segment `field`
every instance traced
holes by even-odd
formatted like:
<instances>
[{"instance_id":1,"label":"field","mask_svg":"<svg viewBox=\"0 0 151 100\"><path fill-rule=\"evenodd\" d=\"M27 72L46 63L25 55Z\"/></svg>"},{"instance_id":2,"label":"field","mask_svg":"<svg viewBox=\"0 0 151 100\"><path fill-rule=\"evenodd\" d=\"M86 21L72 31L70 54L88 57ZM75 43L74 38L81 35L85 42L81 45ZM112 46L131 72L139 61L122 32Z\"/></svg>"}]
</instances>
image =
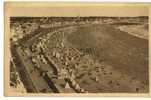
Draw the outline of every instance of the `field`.
<instances>
[{"instance_id":1,"label":"field","mask_svg":"<svg viewBox=\"0 0 151 100\"><path fill-rule=\"evenodd\" d=\"M84 68L83 71L87 70L91 74L89 75L83 75L83 78L79 79L81 85L87 89L92 92L137 92L147 92L148 90L148 40L136 37L125 32L123 32L111 25L87 25L79 27L78 26L77 31L76 31L69 35L68 36L68 41L76 48L80 51L85 53L86 51L92 51L88 54L94 59L99 60L100 65L99 65L97 70L96 66L89 66ZM98 74L99 80L101 82L96 82L91 79L92 74L94 74ZM82 71L79 71L79 73L82 73ZM88 50L83 49L88 48ZM85 80L85 82L81 81Z\"/></svg>"}]
</instances>

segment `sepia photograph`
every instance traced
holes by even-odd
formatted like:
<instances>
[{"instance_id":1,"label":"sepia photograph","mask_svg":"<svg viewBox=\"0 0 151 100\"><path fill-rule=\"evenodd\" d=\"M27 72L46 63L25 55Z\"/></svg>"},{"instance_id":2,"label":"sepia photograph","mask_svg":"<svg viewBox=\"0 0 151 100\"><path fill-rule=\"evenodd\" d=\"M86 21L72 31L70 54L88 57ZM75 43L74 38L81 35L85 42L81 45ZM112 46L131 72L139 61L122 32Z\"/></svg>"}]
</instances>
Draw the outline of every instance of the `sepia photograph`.
<instances>
[{"instance_id":1,"label":"sepia photograph","mask_svg":"<svg viewBox=\"0 0 151 100\"><path fill-rule=\"evenodd\" d=\"M23 95L30 94L37 94L41 95L46 94L51 96L51 94L73 94L73 96L80 94L84 95L95 94L95 96L108 93L114 96L114 94L120 96L120 93L125 94L134 94L134 96L144 94L148 96L150 95L149 59L149 7L144 5L124 4L105 4L77 3L73 4L67 3L42 4L40 3L36 4L32 3L6 3L5 8L5 81L5 92L7 96L14 94L19 94Z\"/></svg>"}]
</instances>

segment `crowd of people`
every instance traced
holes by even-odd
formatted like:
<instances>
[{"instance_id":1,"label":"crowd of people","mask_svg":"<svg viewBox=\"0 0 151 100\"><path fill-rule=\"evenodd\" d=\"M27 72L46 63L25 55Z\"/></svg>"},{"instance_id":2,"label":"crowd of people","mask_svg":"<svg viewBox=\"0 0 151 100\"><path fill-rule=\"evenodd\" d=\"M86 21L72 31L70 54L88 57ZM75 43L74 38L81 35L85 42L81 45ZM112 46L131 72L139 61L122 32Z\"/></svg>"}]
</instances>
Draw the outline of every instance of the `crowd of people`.
<instances>
[{"instance_id":1,"label":"crowd of people","mask_svg":"<svg viewBox=\"0 0 151 100\"><path fill-rule=\"evenodd\" d=\"M53 31L38 37L37 38L28 48L28 46L23 48L22 49L25 55L23 56L27 56L31 61L33 65L33 69L31 72L38 70L42 76L43 75L47 74L50 78L69 80L67 82L70 86L70 87L74 89L78 92L84 93L87 92L87 91L80 87L79 83L76 81L78 80L77 78L82 74L86 72L84 71L79 71L84 68L81 67L84 66L94 66L98 64L87 54L89 53L84 53L80 51L75 48L67 41L66 37L68 34L68 32L61 30L58 31L56 30ZM44 65L50 65L51 68L50 61L54 68L50 69L45 69ZM91 73L93 77L93 80L97 81L95 82L99 81L98 77L97 75L93 75L93 73Z\"/></svg>"},{"instance_id":2,"label":"crowd of people","mask_svg":"<svg viewBox=\"0 0 151 100\"><path fill-rule=\"evenodd\" d=\"M54 30L36 38L37 39L30 44L33 44L28 47L29 46L26 46L22 48L24 56L27 56L31 61L33 65L33 69L31 72L38 70L41 74L42 75L48 74L51 78L64 79L68 80L68 83L70 83L70 86L76 90L78 92L88 92L81 88L78 82L76 82L78 75L80 75L82 72L79 71L80 67L84 65L94 65L95 62L91 59L91 57L81 52L72 46L66 39L66 34L68 34L69 33L63 30L59 30L59 27L58 30ZM16 23L16 27L11 28L12 30L16 29L18 29L14 31L19 33L17 34L19 34L23 33L25 35L24 33L32 34L32 32L36 30L39 27L34 24L34 23L29 25L29 23L19 24ZM48 62L50 62L53 64L54 70L44 69L44 66L42 65L47 65L51 64ZM97 75L95 79L97 82Z\"/></svg>"},{"instance_id":3,"label":"crowd of people","mask_svg":"<svg viewBox=\"0 0 151 100\"><path fill-rule=\"evenodd\" d=\"M11 28L12 39L13 41L14 42L25 37L27 35L32 34L34 33L38 35L39 33L34 32L35 30L40 28L45 30L50 29L48 30L52 30L46 34L43 34L36 37L30 37L32 38L36 38L35 40L31 42L31 46L30 44L29 47L27 42L25 47L22 47L23 55L30 59L27 60L31 60L33 67L33 71L32 69L31 73L36 70L37 71L38 70L39 71L41 76L45 76L47 74L50 78L50 79L54 78L60 80L58 79L62 79L64 80L69 84L70 88L72 88L77 92L85 93L88 90L83 89L80 84L81 80L79 83L80 78L77 77L81 77L85 73L87 69L82 66L92 66L88 68L95 68L95 71L87 71L88 74L92 74L89 76L93 76L90 79L94 80L95 82L99 82L99 74L98 74L101 67L97 67L101 65L89 56L90 53L95 54L96 49L94 48L84 48L84 49L80 51L75 48L67 41L66 36L70 33L64 30L63 29L62 31L60 26L69 25L74 27L75 24L75 26L79 24L79 25L87 23L89 23L89 21L84 21L71 23L67 21L63 23L59 22L55 22L50 24L46 22L41 24L33 22L31 22L25 21L27 22L19 23L21 22L16 22L12 23ZM53 66L53 68L45 68L45 64L51 67ZM95 24L99 23L97 22L99 21L94 21ZM103 70L104 75L106 74ZM111 20L107 20L108 18L105 20L110 21Z\"/></svg>"},{"instance_id":4,"label":"crowd of people","mask_svg":"<svg viewBox=\"0 0 151 100\"><path fill-rule=\"evenodd\" d=\"M80 54L77 53L73 48L67 47L68 46L64 44L65 40L64 39L64 33L62 32L56 32L52 33L49 33L45 36L39 38L37 43L36 41L31 47L31 49L32 53L36 55L36 58L32 58L32 62L37 66L37 69L40 69L40 67L38 63L36 63L37 60L41 60L42 63L48 64L48 59L46 60L44 56L46 56L51 59L51 63L53 60L54 62L55 63L57 68L56 68L58 72L57 71L58 75L57 78L60 79L69 79L70 81L70 85L75 89L79 91L77 92L84 92L84 90L83 89L79 87L78 83L76 83L75 78L75 70L77 69L78 63L80 60ZM52 74L51 75L55 74L51 71ZM50 76L49 70L48 72L46 72L49 73Z\"/></svg>"},{"instance_id":5,"label":"crowd of people","mask_svg":"<svg viewBox=\"0 0 151 100\"><path fill-rule=\"evenodd\" d=\"M34 22L30 23L29 22L23 23L15 22L11 24L10 33L11 31L11 36L13 41L17 41L17 40L21 39L27 35L32 34L37 28L38 30L38 24L36 23L32 23Z\"/></svg>"}]
</instances>

